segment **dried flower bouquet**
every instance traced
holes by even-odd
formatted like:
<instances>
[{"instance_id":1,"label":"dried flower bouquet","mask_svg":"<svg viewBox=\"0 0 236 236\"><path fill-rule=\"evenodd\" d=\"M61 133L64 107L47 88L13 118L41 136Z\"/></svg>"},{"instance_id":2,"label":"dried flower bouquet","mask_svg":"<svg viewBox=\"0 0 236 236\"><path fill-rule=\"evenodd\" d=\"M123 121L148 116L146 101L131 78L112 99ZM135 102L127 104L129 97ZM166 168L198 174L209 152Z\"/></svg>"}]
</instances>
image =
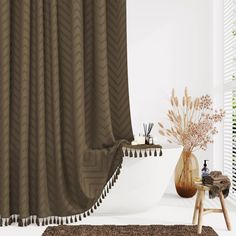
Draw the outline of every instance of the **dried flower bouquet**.
<instances>
[{"instance_id":1,"label":"dried flower bouquet","mask_svg":"<svg viewBox=\"0 0 236 236\"><path fill-rule=\"evenodd\" d=\"M215 124L222 121L225 115L225 113L222 109L218 110L213 110L213 103L211 97L208 95L204 95L200 97L195 98L194 100L189 96L187 88L185 88L184 95L181 102L175 94L174 88L172 91L172 94L170 100L172 108L169 110L167 115L171 125L169 128L165 128L163 124L159 123L160 128L159 133L164 136L168 137L168 142L172 143L176 143L183 146L185 151L194 151L199 148L205 150L206 150L208 144L213 142L213 136L218 132Z\"/></svg>"},{"instance_id":2,"label":"dried flower bouquet","mask_svg":"<svg viewBox=\"0 0 236 236\"><path fill-rule=\"evenodd\" d=\"M208 144L213 142L213 136L218 132L215 124L223 120L225 113L222 109L218 110L213 110L213 103L211 98L209 95L205 95L192 99L189 95L186 87L182 100L179 100L173 88L170 100L171 104L171 109L169 110L167 115L170 122L170 127L166 128L163 124L159 123L159 133L168 138L168 142L172 143L176 143L183 146L183 151L175 169L175 184L178 194L183 197L191 197L195 195L196 191L194 184L194 180L199 174L199 169L197 159L192 153L194 151L198 149L206 150Z\"/></svg>"}]
</instances>

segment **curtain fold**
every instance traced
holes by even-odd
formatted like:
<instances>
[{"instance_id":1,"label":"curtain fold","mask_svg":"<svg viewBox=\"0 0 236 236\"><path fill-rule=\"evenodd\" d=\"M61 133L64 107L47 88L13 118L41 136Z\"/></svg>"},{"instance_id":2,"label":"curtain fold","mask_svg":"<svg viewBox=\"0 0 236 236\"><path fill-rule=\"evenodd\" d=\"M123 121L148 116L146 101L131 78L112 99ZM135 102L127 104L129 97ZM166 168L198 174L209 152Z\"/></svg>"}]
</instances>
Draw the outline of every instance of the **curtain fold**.
<instances>
[{"instance_id":1,"label":"curtain fold","mask_svg":"<svg viewBox=\"0 0 236 236\"><path fill-rule=\"evenodd\" d=\"M7 225L17 221L21 225L27 225L34 222L38 224L59 223L66 223L74 221L93 212L100 203L117 177L122 160L122 143L131 141L133 137L130 118L127 71L126 32L126 0L120 0L4 0L0 0L0 225ZM112 183L108 182L112 177Z\"/></svg>"}]
</instances>

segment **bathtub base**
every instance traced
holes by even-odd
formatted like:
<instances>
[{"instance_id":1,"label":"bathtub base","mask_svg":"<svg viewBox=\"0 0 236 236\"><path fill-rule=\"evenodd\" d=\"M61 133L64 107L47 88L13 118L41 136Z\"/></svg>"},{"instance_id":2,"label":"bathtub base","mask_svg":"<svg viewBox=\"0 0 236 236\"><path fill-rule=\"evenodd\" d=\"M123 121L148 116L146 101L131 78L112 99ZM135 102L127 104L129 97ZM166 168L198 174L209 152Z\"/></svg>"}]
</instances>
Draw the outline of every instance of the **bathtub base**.
<instances>
[{"instance_id":1,"label":"bathtub base","mask_svg":"<svg viewBox=\"0 0 236 236\"><path fill-rule=\"evenodd\" d=\"M117 181L106 197L101 205L94 214L99 215L119 215L134 214L144 212L150 209L154 206L158 204L166 189L174 172L175 167L182 150L180 147L164 148L163 146L163 156L159 157L154 157L134 158L124 157L121 172Z\"/></svg>"}]
</instances>

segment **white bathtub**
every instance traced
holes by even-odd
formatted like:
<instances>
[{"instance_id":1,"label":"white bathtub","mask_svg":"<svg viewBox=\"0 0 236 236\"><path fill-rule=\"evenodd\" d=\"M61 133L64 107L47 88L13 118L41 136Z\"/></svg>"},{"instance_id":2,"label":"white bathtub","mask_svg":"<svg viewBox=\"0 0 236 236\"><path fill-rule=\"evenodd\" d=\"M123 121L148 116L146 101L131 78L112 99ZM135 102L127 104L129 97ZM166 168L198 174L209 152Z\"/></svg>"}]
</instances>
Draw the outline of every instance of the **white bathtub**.
<instances>
[{"instance_id":1,"label":"white bathtub","mask_svg":"<svg viewBox=\"0 0 236 236\"><path fill-rule=\"evenodd\" d=\"M108 194L99 208L94 213L94 215L117 215L132 214L148 210L158 203L167 187L172 176L179 157L183 148L178 146L168 145L163 145L163 156L159 157L134 158L124 157L122 168L118 180Z\"/></svg>"}]
</instances>

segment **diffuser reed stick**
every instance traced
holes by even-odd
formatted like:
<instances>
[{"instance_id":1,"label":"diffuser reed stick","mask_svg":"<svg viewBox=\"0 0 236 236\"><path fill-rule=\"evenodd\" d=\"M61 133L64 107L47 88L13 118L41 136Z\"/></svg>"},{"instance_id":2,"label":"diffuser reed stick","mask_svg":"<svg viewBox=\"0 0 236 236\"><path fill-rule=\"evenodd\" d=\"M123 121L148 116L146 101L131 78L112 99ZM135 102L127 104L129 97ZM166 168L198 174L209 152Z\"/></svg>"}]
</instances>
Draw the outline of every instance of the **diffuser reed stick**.
<instances>
[{"instance_id":1,"label":"diffuser reed stick","mask_svg":"<svg viewBox=\"0 0 236 236\"><path fill-rule=\"evenodd\" d=\"M145 143L148 144L149 142L149 140L150 134L154 125L154 123L150 123L146 124L144 123L143 125L144 129Z\"/></svg>"}]
</instances>

